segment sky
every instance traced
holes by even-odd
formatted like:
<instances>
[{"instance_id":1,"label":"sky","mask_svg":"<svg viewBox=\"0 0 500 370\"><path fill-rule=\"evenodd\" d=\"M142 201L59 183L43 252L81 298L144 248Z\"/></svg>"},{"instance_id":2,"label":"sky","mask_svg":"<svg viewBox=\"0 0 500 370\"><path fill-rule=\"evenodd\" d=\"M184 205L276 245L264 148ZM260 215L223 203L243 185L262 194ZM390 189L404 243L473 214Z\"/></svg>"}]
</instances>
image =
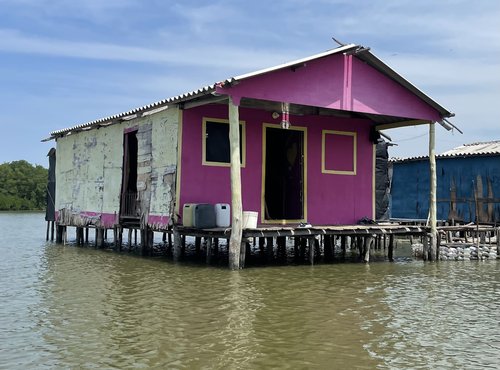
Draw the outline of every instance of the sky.
<instances>
[{"instance_id":1,"label":"sky","mask_svg":"<svg viewBox=\"0 0 500 370\"><path fill-rule=\"evenodd\" d=\"M2 140L0 147L0 163L23 159L47 167L46 155L55 142L41 143L52 131L122 112L195 89L234 76L315 54L336 47L333 37L345 43L354 43L369 47L373 53L444 107L457 114L452 120L465 134L437 128L437 153L467 143L500 139L500 123L496 109L500 104L500 1L494 0L356 0L272 0L215 0L207 1L121 0L0 0L0 96ZM396 145L390 149L390 155L398 157L428 154L428 125L386 131Z\"/></svg>"}]
</instances>

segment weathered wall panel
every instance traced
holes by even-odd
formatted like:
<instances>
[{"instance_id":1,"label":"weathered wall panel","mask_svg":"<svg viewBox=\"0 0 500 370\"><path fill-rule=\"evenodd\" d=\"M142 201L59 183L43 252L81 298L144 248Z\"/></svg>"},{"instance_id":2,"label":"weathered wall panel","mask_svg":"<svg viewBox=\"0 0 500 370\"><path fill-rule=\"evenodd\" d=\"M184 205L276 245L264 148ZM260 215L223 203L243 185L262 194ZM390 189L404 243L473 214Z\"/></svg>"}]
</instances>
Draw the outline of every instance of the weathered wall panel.
<instances>
[{"instance_id":1,"label":"weathered wall panel","mask_svg":"<svg viewBox=\"0 0 500 370\"><path fill-rule=\"evenodd\" d=\"M68 135L57 140L58 154L56 168L56 210L65 209L74 214L106 217L106 224L117 222L120 209L123 159L123 143L124 131L137 128L138 148L138 188L143 206L143 214L146 221L150 215L169 216L172 212L175 199L175 179L177 155L177 129L179 113L176 107L153 114L121 123ZM169 219L162 218L164 223Z\"/></svg>"}]
</instances>

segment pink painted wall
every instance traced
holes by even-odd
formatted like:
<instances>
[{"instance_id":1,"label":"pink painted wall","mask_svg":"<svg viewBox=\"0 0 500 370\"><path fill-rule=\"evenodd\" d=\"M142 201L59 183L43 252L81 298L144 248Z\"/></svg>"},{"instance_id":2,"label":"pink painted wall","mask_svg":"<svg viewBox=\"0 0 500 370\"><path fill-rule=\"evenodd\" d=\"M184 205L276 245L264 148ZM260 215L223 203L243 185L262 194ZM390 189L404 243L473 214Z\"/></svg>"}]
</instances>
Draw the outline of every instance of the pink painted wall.
<instances>
[{"instance_id":1,"label":"pink painted wall","mask_svg":"<svg viewBox=\"0 0 500 370\"><path fill-rule=\"evenodd\" d=\"M246 79L231 87L218 88L218 92L238 97L254 98L282 102L294 103L327 108L348 110L418 119L436 120L440 119L439 113L420 99L389 78L355 57L349 57L342 55L333 55L308 62L306 66L299 68L294 71L288 68Z\"/></svg>"},{"instance_id":2,"label":"pink painted wall","mask_svg":"<svg viewBox=\"0 0 500 370\"><path fill-rule=\"evenodd\" d=\"M290 118L291 126L307 127L308 189L308 222L315 224L351 224L363 217L372 217L372 175L373 147L369 139L370 121L318 116L291 116ZM202 166L202 117L227 119L227 105L208 105L184 110L183 119L181 181L180 202L181 212L184 203L231 203L230 194L230 167ZM261 207L262 162L262 123L279 123L280 118L272 119L271 112L240 108L240 119L246 121L246 167L241 169L242 181L243 209L249 211L258 211L260 223ZM321 140L322 130L357 131L357 175L321 174Z\"/></svg>"}]
</instances>

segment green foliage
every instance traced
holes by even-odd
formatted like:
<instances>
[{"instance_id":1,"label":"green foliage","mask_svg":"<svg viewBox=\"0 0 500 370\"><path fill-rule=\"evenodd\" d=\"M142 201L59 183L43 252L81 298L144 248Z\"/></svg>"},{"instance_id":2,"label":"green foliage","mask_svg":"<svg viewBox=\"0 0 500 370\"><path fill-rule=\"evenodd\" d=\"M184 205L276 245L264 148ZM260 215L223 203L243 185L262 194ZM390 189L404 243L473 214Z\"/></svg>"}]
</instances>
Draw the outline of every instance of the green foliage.
<instances>
[{"instance_id":1,"label":"green foliage","mask_svg":"<svg viewBox=\"0 0 500 370\"><path fill-rule=\"evenodd\" d=\"M39 165L34 166L24 160L0 164L0 210L37 210L44 209L46 205L46 189L48 181L48 170Z\"/></svg>"}]
</instances>

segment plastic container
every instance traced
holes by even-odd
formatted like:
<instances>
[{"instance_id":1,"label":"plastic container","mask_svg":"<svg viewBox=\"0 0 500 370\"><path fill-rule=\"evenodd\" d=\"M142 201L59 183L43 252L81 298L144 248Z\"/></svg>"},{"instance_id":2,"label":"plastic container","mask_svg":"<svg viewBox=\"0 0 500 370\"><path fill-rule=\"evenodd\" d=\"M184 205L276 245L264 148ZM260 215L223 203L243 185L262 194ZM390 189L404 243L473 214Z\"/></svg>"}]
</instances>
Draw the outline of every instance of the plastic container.
<instances>
[{"instance_id":1,"label":"plastic container","mask_svg":"<svg viewBox=\"0 0 500 370\"><path fill-rule=\"evenodd\" d=\"M197 204L193 203L187 203L183 205L183 214L182 218L183 226L188 227L193 227L194 225L194 220L193 213L194 207Z\"/></svg>"},{"instance_id":2,"label":"plastic container","mask_svg":"<svg viewBox=\"0 0 500 370\"><path fill-rule=\"evenodd\" d=\"M216 220L215 209L214 205L210 204L195 204L193 210L193 227L202 229L215 228L216 226Z\"/></svg>"},{"instance_id":3,"label":"plastic container","mask_svg":"<svg viewBox=\"0 0 500 370\"><path fill-rule=\"evenodd\" d=\"M243 229L250 228L257 228L258 212L250 211L244 211L243 214Z\"/></svg>"},{"instance_id":4,"label":"plastic container","mask_svg":"<svg viewBox=\"0 0 500 370\"><path fill-rule=\"evenodd\" d=\"M229 227L230 225L230 205L225 203L216 203L215 206L216 223L216 227Z\"/></svg>"}]
</instances>

